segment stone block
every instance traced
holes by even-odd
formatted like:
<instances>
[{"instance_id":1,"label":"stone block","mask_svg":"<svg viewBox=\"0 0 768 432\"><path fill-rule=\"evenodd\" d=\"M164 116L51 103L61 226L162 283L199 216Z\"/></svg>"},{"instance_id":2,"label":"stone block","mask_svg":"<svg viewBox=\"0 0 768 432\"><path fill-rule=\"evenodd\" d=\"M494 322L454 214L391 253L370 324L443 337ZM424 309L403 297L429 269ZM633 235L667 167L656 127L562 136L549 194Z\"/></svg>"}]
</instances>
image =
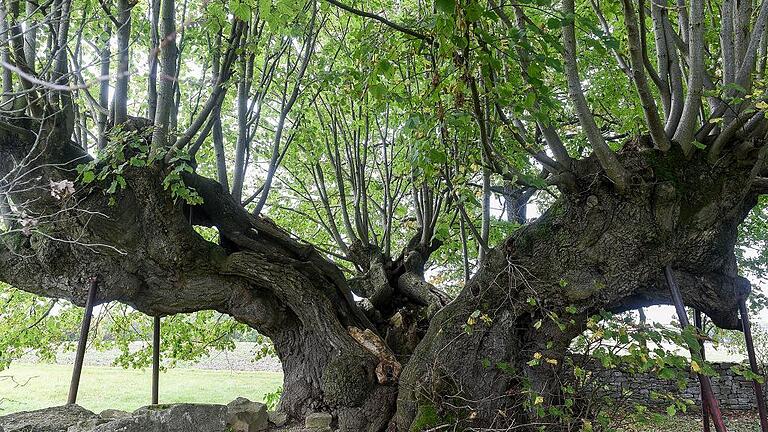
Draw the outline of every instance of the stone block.
<instances>
[{"instance_id":1,"label":"stone block","mask_svg":"<svg viewBox=\"0 0 768 432\"><path fill-rule=\"evenodd\" d=\"M288 419L287 414L277 411L269 411L268 416L269 422L278 427L280 427L286 424Z\"/></svg>"},{"instance_id":2,"label":"stone block","mask_svg":"<svg viewBox=\"0 0 768 432\"><path fill-rule=\"evenodd\" d=\"M266 405L246 399L241 397L234 400L227 405L227 424L236 432L257 432L267 430L269 426L269 417L267 411Z\"/></svg>"},{"instance_id":3,"label":"stone block","mask_svg":"<svg viewBox=\"0 0 768 432\"><path fill-rule=\"evenodd\" d=\"M325 428L329 428L333 419L331 414L325 413L313 413L306 417L305 422L305 427L315 431L319 431Z\"/></svg>"}]
</instances>

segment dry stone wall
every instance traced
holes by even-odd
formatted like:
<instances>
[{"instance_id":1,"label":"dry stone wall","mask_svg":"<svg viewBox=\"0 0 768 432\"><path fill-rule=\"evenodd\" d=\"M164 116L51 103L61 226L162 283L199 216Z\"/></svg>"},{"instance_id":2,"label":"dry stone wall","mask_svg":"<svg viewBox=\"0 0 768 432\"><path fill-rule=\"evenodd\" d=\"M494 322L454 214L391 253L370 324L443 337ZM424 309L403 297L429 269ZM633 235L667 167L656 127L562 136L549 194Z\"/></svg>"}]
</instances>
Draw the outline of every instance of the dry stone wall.
<instances>
[{"instance_id":1,"label":"dry stone wall","mask_svg":"<svg viewBox=\"0 0 768 432\"><path fill-rule=\"evenodd\" d=\"M700 401L700 391L698 379L692 372L688 378L685 389L680 391L676 382L662 379L652 374L630 374L614 369L607 370L594 363L589 367L595 375L595 382L601 385L606 390L609 397L619 400L629 400L652 407L662 407L669 404L668 400L658 397L658 395L671 394L690 400L699 405ZM731 370L735 363L713 363L712 366L719 375L711 378L714 392L718 398L721 409L738 411L756 409L756 399L752 382Z\"/></svg>"}]
</instances>

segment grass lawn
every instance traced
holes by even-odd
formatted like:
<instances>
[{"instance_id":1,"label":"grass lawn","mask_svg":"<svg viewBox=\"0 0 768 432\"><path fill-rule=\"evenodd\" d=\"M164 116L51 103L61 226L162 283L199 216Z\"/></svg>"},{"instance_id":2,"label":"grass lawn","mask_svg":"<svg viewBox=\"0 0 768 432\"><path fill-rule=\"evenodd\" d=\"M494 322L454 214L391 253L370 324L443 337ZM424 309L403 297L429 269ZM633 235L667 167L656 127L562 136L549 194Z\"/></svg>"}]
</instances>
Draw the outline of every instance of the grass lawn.
<instances>
[{"instance_id":1,"label":"grass lawn","mask_svg":"<svg viewBox=\"0 0 768 432\"><path fill-rule=\"evenodd\" d=\"M701 417L690 415L679 415L671 418L666 418L659 422L654 422L650 421L643 424L639 424L627 429L622 432L701 432L703 428ZM756 413L725 413L724 415L728 432L759 432L760 428L759 419ZM714 431L713 425L710 430Z\"/></svg>"},{"instance_id":2,"label":"grass lawn","mask_svg":"<svg viewBox=\"0 0 768 432\"><path fill-rule=\"evenodd\" d=\"M282 374L271 372L214 371L189 369L172 369L160 374L159 398L161 403L194 402L199 403L228 403L240 395L255 401L262 401L265 394L273 392L282 385ZM64 404L66 400L73 367L66 365L36 364L13 364L10 369L0 372L0 415ZM95 412L110 408L132 411L150 403L151 370L131 370L109 367L86 366L83 371L78 396L78 404Z\"/></svg>"},{"instance_id":3,"label":"grass lawn","mask_svg":"<svg viewBox=\"0 0 768 432\"><path fill-rule=\"evenodd\" d=\"M255 401L262 401L265 394L273 392L282 385L282 374L271 372L218 371L190 369L172 369L160 375L160 403L189 402L226 404L240 395ZM33 364L14 364L10 369L0 372L0 416L16 412L63 404L66 400L72 368L67 365ZM77 403L95 412L110 408L132 411L149 403L151 378L149 370L126 370L119 368L96 366L86 366L83 371ZM622 432L701 432L701 418L694 415L680 415L672 418L666 417L659 421L650 421L622 430ZM726 413L728 432L759 432L759 422L755 413Z\"/></svg>"}]
</instances>

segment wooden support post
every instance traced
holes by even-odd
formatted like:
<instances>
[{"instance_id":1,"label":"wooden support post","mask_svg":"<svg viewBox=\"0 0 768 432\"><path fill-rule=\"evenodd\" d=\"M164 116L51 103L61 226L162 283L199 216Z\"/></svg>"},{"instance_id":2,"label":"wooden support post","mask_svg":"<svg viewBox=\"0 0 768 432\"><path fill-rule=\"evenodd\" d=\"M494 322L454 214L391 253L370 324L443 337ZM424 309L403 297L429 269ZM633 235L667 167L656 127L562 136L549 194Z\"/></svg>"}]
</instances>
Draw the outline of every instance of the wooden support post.
<instances>
[{"instance_id":1,"label":"wooden support post","mask_svg":"<svg viewBox=\"0 0 768 432\"><path fill-rule=\"evenodd\" d=\"M153 406L159 404L159 380L160 358L160 316L154 316L153 339L153 357L152 380L152 393L151 397Z\"/></svg>"},{"instance_id":2,"label":"wooden support post","mask_svg":"<svg viewBox=\"0 0 768 432\"><path fill-rule=\"evenodd\" d=\"M751 369L753 373L760 374L756 358L747 307L745 298L739 301L739 306L743 330ZM753 380L753 385L756 397L762 432L768 432L768 416L766 413L766 407L764 395L761 384L757 380Z\"/></svg>"},{"instance_id":3,"label":"wooden support post","mask_svg":"<svg viewBox=\"0 0 768 432\"><path fill-rule=\"evenodd\" d=\"M710 432L710 420L709 409L708 404L704 402L703 391L703 386L701 389L702 402L702 406L703 428L704 432ZM694 324L700 334L703 332L703 327L702 314L700 310L695 310L694 315ZM704 342L701 338L699 341L701 353L702 360L706 360Z\"/></svg>"},{"instance_id":4,"label":"wooden support post","mask_svg":"<svg viewBox=\"0 0 768 432\"><path fill-rule=\"evenodd\" d=\"M697 374L699 379L702 393L702 404L707 404L709 412L717 432L727 432L719 406L718 402L714 395L709 377L702 374ZM668 265L664 269L666 279L679 320L683 332L690 325L680 291L673 274L670 266ZM689 347L690 351L694 353L694 347Z\"/></svg>"},{"instance_id":5,"label":"wooden support post","mask_svg":"<svg viewBox=\"0 0 768 432\"><path fill-rule=\"evenodd\" d=\"M91 281L85 307L85 313L81 325L80 337L78 343L75 360L67 402L67 404L72 404L76 403L85 352L87 344L96 292L98 283L95 277L91 279Z\"/></svg>"}]
</instances>

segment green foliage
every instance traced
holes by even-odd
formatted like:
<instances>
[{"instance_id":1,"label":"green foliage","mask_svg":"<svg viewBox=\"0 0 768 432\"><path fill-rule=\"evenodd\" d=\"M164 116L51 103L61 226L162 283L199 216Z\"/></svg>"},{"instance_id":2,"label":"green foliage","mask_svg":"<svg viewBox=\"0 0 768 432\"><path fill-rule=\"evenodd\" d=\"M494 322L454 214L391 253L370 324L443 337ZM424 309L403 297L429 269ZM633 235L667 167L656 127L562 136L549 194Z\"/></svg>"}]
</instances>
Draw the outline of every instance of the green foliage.
<instances>
[{"instance_id":1,"label":"green foliage","mask_svg":"<svg viewBox=\"0 0 768 432\"><path fill-rule=\"evenodd\" d=\"M758 287L762 288L762 281L768 277L768 214L765 210L765 206L768 205L768 196L761 196L758 204L750 213L744 223L740 225L739 246L736 250L740 269L743 275L749 276L753 280L758 281ZM768 302L761 290L753 290L750 300L751 311L761 310L765 308Z\"/></svg>"},{"instance_id":2,"label":"green foliage","mask_svg":"<svg viewBox=\"0 0 768 432\"><path fill-rule=\"evenodd\" d=\"M158 163L160 156L151 156L149 145L145 138L146 134L151 133L151 129L138 130L134 129L125 129L119 125L109 131L110 144L99 155L98 159L77 166L78 178L82 184L87 185L97 182L104 193L110 197L110 204L115 204L115 194L128 187L124 174L127 170L143 168ZM174 199L180 199L191 205L202 204L202 199L193 188L186 186L182 177L183 172L193 172L188 153L179 151L177 155L170 160L168 172L163 181L163 188L169 191Z\"/></svg>"},{"instance_id":3,"label":"green foliage","mask_svg":"<svg viewBox=\"0 0 768 432\"><path fill-rule=\"evenodd\" d=\"M74 350L84 310L67 302L46 299L0 284L0 370L6 368L15 360L28 353L33 353L42 361L54 361L58 352ZM236 340L248 340L257 342L257 350L254 354L254 359L274 355L274 348L269 340L252 329L214 311L201 311L196 313L166 317L162 321L161 355L164 360L163 367L173 368L180 362L194 361L214 351L225 351L234 349ZM90 347L98 350L117 349L121 352L115 360L115 365L127 368L144 368L151 365L152 357L151 343L153 324L151 318L124 305L108 304L97 309L92 325Z\"/></svg>"},{"instance_id":4,"label":"green foliage","mask_svg":"<svg viewBox=\"0 0 768 432\"><path fill-rule=\"evenodd\" d=\"M101 153L98 161L94 160L85 164L81 164L77 166L80 182L85 186L98 181L102 186L103 192L110 197L110 203L115 204L114 194L128 187L123 173L131 167L143 167L152 162L148 160L149 147L137 130L124 130L120 125L110 130L110 145Z\"/></svg>"},{"instance_id":5,"label":"green foliage","mask_svg":"<svg viewBox=\"0 0 768 432\"><path fill-rule=\"evenodd\" d=\"M219 36L226 43L233 16L257 24L237 51L235 75L220 110L227 177L232 178L233 152L240 141L248 142L245 197L257 191L265 176L264 163L272 157L275 122L297 69L288 61L305 39L311 12L317 8L322 26L314 41L312 59L279 149L283 158L265 211L277 224L316 246L352 274L364 272L345 255L351 238L359 237L382 249L387 257L395 258L422 227L417 210L430 195L438 208L433 237L443 244L426 265L434 283L454 294L464 286L465 259L468 273L477 265L479 243L469 228L481 229L484 211L482 183L490 161L500 161L503 170L490 174L492 213L487 244L498 246L520 226L497 211L508 199L497 192L520 179L537 191L531 201L542 209L550 209L559 192L547 184L531 155L545 150L540 133L543 125L555 128L571 156L587 156L592 150L579 127L574 126L575 111L563 96L569 92L563 74L562 26L575 22L577 31L578 61L587 100L600 130L610 130L609 143L615 150L646 131L643 111L631 82L618 67L615 54L626 57L628 50L621 2L600 2L607 24L605 29L588 1L576 1L576 15L564 15L557 0L525 0L500 10L478 0L437 0L433 2L365 0L354 2L354 8L379 14L429 38L430 42L391 31L379 22L341 12L326 2L313 3L296 0L252 0L210 1L190 0L179 15L185 25L178 38L183 50L176 95L181 103L171 135L178 136L195 117L210 88L213 63L223 50L213 43ZM601 314L588 320L588 331L574 342L574 350L606 367L658 375L677 383L692 369L709 375L713 371L695 350L691 360L664 346L698 346L695 331L636 325L625 318ZM0 369L29 349L48 359L60 348L71 346L81 311L65 303L56 304L3 286L0 290ZM214 349L231 349L235 337L261 341L258 356L275 353L265 337L211 311L163 319L163 353L168 365L201 357ZM120 192L129 188L126 171L159 168L161 161L150 156L147 137L151 130L138 131L117 126L109 131L109 144L94 161L77 167L80 184L102 191L113 203ZM605 429L613 415L604 404L594 404L591 412L579 411L584 404L577 403L591 379L576 359L556 359L543 346L529 354L528 367L553 367L565 362L573 374L564 379L562 404L548 405L541 395L530 393L527 406L543 417L555 417L579 430ZM151 320L128 307L109 305L98 322L96 347L121 349L120 367L145 367L149 364ZM194 171L210 177L217 176L217 161L211 137L204 137L193 161L185 151L174 154L164 172L163 187L174 199L193 205L202 203L198 192L184 184L184 174ZM762 198L741 229L738 261L744 274L757 278L768 276L768 198ZM570 331L582 309L547 310L544 300L529 298L534 331ZM76 1L72 16L87 40L105 41L104 24L109 22L95 1ZM725 96L729 104L752 103L755 110L766 110L764 79L758 79L751 88L714 83L707 96ZM151 48L147 4L139 3L133 9L132 65L143 65ZM263 103L243 138L235 88L251 70L255 70L247 103ZM146 113L146 75L139 73L131 76L130 112ZM489 308L478 308L461 327L468 334L486 329L495 319ZM427 404L420 409L421 426L437 424L441 414ZM704 22L706 40L718 51L717 17ZM510 374L519 372L501 359L482 359L484 367ZM757 292L750 297L752 311L765 308L766 298ZM195 227L206 240L216 243L221 240L215 230ZM86 66L81 72L86 82L97 82L99 72ZM76 92L78 107L92 106L89 92ZM525 14L521 28L506 23L518 9ZM485 133L494 153L484 154L480 132ZM93 46L83 43L84 57L98 58ZM476 84L481 115L477 115L471 84ZM85 118L86 134L97 130L94 120ZM639 417L647 415L643 407L631 407L628 412ZM659 165L656 174L665 181L670 171ZM670 401L669 415L686 409ZM552 232L544 226L536 238L545 239ZM706 65L718 77L720 65ZM711 335L739 339L728 332ZM519 123L506 124L501 114Z\"/></svg>"},{"instance_id":6,"label":"green foliage","mask_svg":"<svg viewBox=\"0 0 768 432\"><path fill-rule=\"evenodd\" d=\"M202 204L203 200L195 189L186 185L182 177L183 173L192 173L194 170L190 164L190 159L188 153L179 151L181 152L171 159L171 169L165 177L163 181L163 185L164 189L170 191L173 198L177 200L180 199L191 205L197 205Z\"/></svg>"},{"instance_id":7,"label":"green foliage","mask_svg":"<svg viewBox=\"0 0 768 432\"><path fill-rule=\"evenodd\" d=\"M659 324L649 325L638 323L632 314L614 315L606 311L588 318L586 331L574 340L564 360L564 368L558 373L560 402L549 400L532 390L531 383L526 383L528 390L527 407L535 412L542 422L555 421L574 430L611 431L621 430L628 425L660 417L659 413L634 401L629 393L617 399L615 391L603 377L593 371L601 369L607 373L615 370L630 376L650 374L671 382L681 389L685 388L691 372L713 376L716 372L708 363L702 360L698 349L699 340L691 326L682 332L677 328L664 326ZM652 393L651 397L666 407L664 414L671 416L687 412L691 402L670 393ZM527 365L532 368L551 368L557 366L558 361L542 351L534 353ZM557 323L568 322L549 310L548 318L533 327L539 329L546 324L557 329ZM693 358L682 355L694 346ZM564 315L579 313L575 308L569 308ZM534 299L530 299L532 307L540 304Z\"/></svg>"},{"instance_id":8,"label":"green foliage","mask_svg":"<svg viewBox=\"0 0 768 432\"><path fill-rule=\"evenodd\" d=\"M431 404L420 404L417 411L416 416L410 428L410 432L419 432L428 430L440 426L444 423L444 420L438 412L435 406Z\"/></svg>"},{"instance_id":9,"label":"green foliage","mask_svg":"<svg viewBox=\"0 0 768 432\"><path fill-rule=\"evenodd\" d=\"M266 393L263 398L264 402L267 406L268 410L273 411L276 409L282 395L283 391L282 385L273 392Z\"/></svg>"},{"instance_id":10,"label":"green foliage","mask_svg":"<svg viewBox=\"0 0 768 432\"><path fill-rule=\"evenodd\" d=\"M77 334L79 323L82 318L82 310L66 307L62 302L43 298L12 288L0 282L0 370L7 368L11 362L33 350L41 360L51 360L55 357L57 350L73 347L72 335Z\"/></svg>"}]
</instances>

